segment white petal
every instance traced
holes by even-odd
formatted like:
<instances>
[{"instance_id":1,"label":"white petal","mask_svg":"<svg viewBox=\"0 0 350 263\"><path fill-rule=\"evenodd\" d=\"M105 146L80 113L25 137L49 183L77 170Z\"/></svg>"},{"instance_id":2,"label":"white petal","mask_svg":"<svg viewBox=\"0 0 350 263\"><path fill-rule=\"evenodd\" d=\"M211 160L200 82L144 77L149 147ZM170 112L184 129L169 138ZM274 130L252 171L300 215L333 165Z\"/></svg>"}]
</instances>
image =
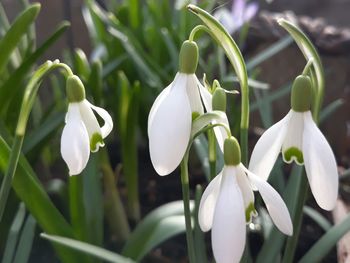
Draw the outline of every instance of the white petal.
<instances>
[{"instance_id":1,"label":"white petal","mask_svg":"<svg viewBox=\"0 0 350 263\"><path fill-rule=\"evenodd\" d=\"M331 148L326 139L318 128L313 120L310 112L306 112L304 116L305 120L303 139L303 152L306 172L313 195L320 207L326 210L332 210L335 206L336 201L338 194L338 177L337 166L335 158Z\"/></svg>"},{"instance_id":2,"label":"white petal","mask_svg":"<svg viewBox=\"0 0 350 263\"><path fill-rule=\"evenodd\" d=\"M104 123L104 125L100 128L101 130L102 137L103 139L107 137L109 135L113 128L113 123L112 119L110 115L105 109L95 106L89 102L87 100L87 102L92 109L103 119Z\"/></svg>"},{"instance_id":3,"label":"white petal","mask_svg":"<svg viewBox=\"0 0 350 263\"><path fill-rule=\"evenodd\" d=\"M274 223L280 231L287 235L292 235L293 231L293 227L288 209L285 204L283 200L277 191L268 183L264 180L249 171L241 164L242 169L246 171L249 179L257 188L261 195L266 205L268 211Z\"/></svg>"},{"instance_id":4,"label":"white petal","mask_svg":"<svg viewBox=\"0 0 350 263\"><path fill-rule=\"evenodd\" d=\"M148 130L150 155L153 166L159 175L166 175L172 172L180 164L188 145L190 136L192 117L190 105L187 95L186 88L186 79L182 75L184 74L178 74L169 90L163 98L157 102L156 109L151 110L152 116L148 123Z\"/></svg>"},{"instance_id":5,"label":"white petal","mask_svg":"<svg viewBox=\"0 0 350 263\"><path fill-rule=\"evenodd\" d=\"M204 106L206 110L206 112L208 112L212 111L212 95L208 90L208 89L203 86L197 78L197 84L199 88L199 90Z\"/></svg>"},{"instance_id":6,"label":"white petal","mask_svg":"<svg viewBox=\"0 0 350 263\"><path fill-rule=\"evenodd\" d=\"M161 105L163 100L165 99L170 91L170 89L174 81L173 82L169 84L166 88L165 87L157 97L153 104L149 113L148 120L148 135L149 133L149 129L151 125L150 125L153 121L154 116L155 114L158 110L159 105ZM176 80L176 75L174 80Z\"/></svg>"},{"instance_id":7,"label":"white petal","mask_svg":"<svg viewBox=\"0 0 350 263\"><path fill-rule=\"evenodd\" d=\"M61 154L69 169L69 175L75 175L80 174L85 167L88 161L90 152L89 141L89 137L85 126L81 118L78 103L70 103L68 108L68 112L66 118L66 124L63 130L61 138Z\"/></svg>"},{"instance_id":8,"label":"white petal","mask_svg":"<svg viewBox=\"0 0 350 263\"><path fill-rule=\"evenodd\" d=\"M99 147L103 147L104 145L100 126L92 110L88 101L84 99L84 101L78 103L80 111L81 116L88 133L89 137L90 145L90 149L93 153L94 152L98 151Z\"/></svg>"},{"instance_id":9,"label":"white petal","mask_svg":"<svg viewBox=\"0 0 350 263\"><path fill-rule=\"evenodd\" d=\"M251 217L257 215L257 213L254 207L254 195L251 184L247 177L246 173L242 169L238 168L237 171L237 176L236 176L238 184L242 193L244 204L245 210L246 222L251 222Z\"/></svg>"},{"instance_id":10,"label":"white petal","mask_svg":"<svg viewBox=\"0 0 350 263\"><path fill-rule=\"evenodd\" d=\"M220 186L222 174L222 170L208 185L203 194L201 198L201 199L198 212L198 220L201 230L205 232L210 230L212 226L213 219L215 207L218 195L220 190Z\"/></svg>"},{"instance_id":11,"label":"white petal","mask_svg":"<svg viewBox=\"0 0 350 263\"><path fill-rule=\"evenodd\" d=\"M186 89L188 96L192 112L195 112L200 114L200 115L204 113L203 107L200 96L199 90L197 84L197 78L195 74L190 74L178 73L184 75L185 75L187 79Z\"/></svg>"},{"instance_id":12,"label":"white petal","mask_svg":"<svg viewBox=\"0 0 350 263\"><path fill-rule=\"evenodd\" d=\"M212 230L212 246L215 259L217 263L228 263L239 262L244 250L246 237L246 231L244 209L242 194L236 180L236 167L232 166L224 167L221 184L221 189L216 204L214 215Z\"/></svg>"},{"instance_id":13,"label":"white petal","mask_svg":"<svg viewBox=\"0 0 350 263\"><path fill-rule=\"evenodd\" d=\"M267 180L272 169L281 150L282 144L287 132L287 126L290 116L289 112L284 118L275 124L265 131L256 144L253 150L250 161L249 166L249 170L256 174L265 180Z\"/></svg>"},{"instance_id":14,"label":"white petal","mask_svg":"<svg viewBox=\"0 0 350 263\"><path fill-rule=\"evenodd\" d=\"M282 154L284 162L290 163L294 160L297 164L301 165L303 164L302 149L302 139L304 127L304 113L300 112L296 112L290 109L290 117L287 130L284 141L282 145ZM291 153L295 153L292 156Z\"/></svg>"}]
</instances>

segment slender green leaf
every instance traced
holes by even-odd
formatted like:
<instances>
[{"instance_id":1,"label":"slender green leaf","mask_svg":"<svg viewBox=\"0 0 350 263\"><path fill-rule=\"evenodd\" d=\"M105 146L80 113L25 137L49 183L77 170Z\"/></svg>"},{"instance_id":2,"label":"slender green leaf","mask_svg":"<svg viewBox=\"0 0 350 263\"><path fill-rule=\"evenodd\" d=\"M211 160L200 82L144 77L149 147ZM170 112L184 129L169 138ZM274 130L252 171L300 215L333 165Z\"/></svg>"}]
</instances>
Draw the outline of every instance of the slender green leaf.
<instances>
[{"instance_id":1,"label":"slender green leaf","mask_svg":"<svg viewBox=\"0 0 350 263\"><path fill-rule=\"evenodd\" d=\"M178 234L185 232L185 222L183 201L175 201L164 205L156 209L146 216L138 225L123 248L122 255L129 257L137 261L139 261L149 252L164 241Z\"/></svg>"},{"instance_id":2,"label":"slender green leaf","mask_svg":"<svg viewBox=\"0 0 350 263\"><path fill-rule=\"evenodd\" d=\"M208 262L206 251L205 238L205 236L203 232L200 228L198 220L198 214L200 202L203 191L201 186L197 184L196 188L195 197L195 208L194 215L195 213L194 228L193 234L194 236L194 240L195 250L196 260L199 262L204 263Z\"/></svg>"},{"instance_id":3,"label":"slender green leaf","mask_svg":"<svg viewBox=\"0 0 350 263\"><path fill-rule=\"evenodd\" d=\"M14 259L13 263L24 263L28 262L33 242L34 238L36 222L34 218L30 215L29 215L25 223L21 236L16 252L16 255Z\"/></svg>"},{"instance_id":4,"label":"slender green leaf","mask_svg":"<svg viewBox=\"0 0 350 263\"><path fill-rule=\"evenodd\" d=\"M325 233L311 248L302 258L299 262L302 263L316 262L320 262L330 251L343 236L350 231L350 215L347 216L347 217L343 219L343 221L338 224L334 226Z\"/></svg>"},{"instance_id":5,"label":"slender green leaf","mask_svg":"<svg viewBox=\"0 0 350 263\"><path fill-rule=\"evenodd\" d=\"M290 22L282 18L278 20L279 25L286 29L293 38L299 47L307 61L313 58L313 67L314 71L311 71L311 78L314 84L316 89L315 100L313 106L313 113L316 120L318 120L318 115L320 111L324 92L325 84L324 75L324 71L321 60L316 49L308 37L296 26Z\"/></svg>"},{"instance_id":6,"label":"slender green leaf","mask_svg":"<svg viewBox=\"0 0 350 263\"><path fill-rule=\"evenodd\" d=\"M324 231L328 231L332 226L330 222L320 213L311 207L305 206L304 205L303 212L317 223Z\"/></svg>"},{"instance_id":7,"label":"slender green leaf","mask_svg":"<svg viewBox=\"0 0 350 263\"><path fill-rule=\"evenodd\" d=\"M241 122L240 126L241 130L240 137L240 142L242 153L242 163L246 165L248 158L248 138L249 116L249 94L248 79L246 67L243 57L237 45L231 36L219 22L212 16L208 13L202 9L194 5L187 5L188 9L191 11L201 19L209 29L211 34L216 41L224 50L235 71L240 83L241 89Z\"/></svg>"},{"instance_id":8,"label":"slender green leaf","mask_svg":"<svg viewBox=\"0 0 350 263\"><path fill-rule=\"evenodd\" d=\"M248 71L253 69L260 64L273 56L283 50L287 47L293 42L292 38L288 36L280 40L266 49L260 52L254 57L249 60L248 60L246 65Z\"/></svg>"},{"instance_id":9,"label":"slender green leaf","mask_svg":"<svg viewBox=\"0 0 350 263\"><path fill-rule=\"evenodd\" d=\"M23 224L25 217L25 207L23 203L20 203L18 210L12 223L10 229L7 239L5 248L2 260L2 263L12 263L13 258L15 254L17 243L21 228Z\"/></svg>"},{"instance_id":10,"label":"slender green leaf","mask_svg":"<svg viewBox=\"0 0 350 263\"><path fill-rule=\"evenodd\" d=\"M40 4L34 4L25 10L18 16L4 36L0 41L0 74L4 69L11 55L12 51L16 48L22 37L29 29L31 25L35 20L40 10Z\"/></svg>"},{"instance_id":11,"label":"slender green leaf","mask_svg":"<svg viewBox=\"0 0 350 263\"><path fill-rule=\"evenodd\" d=\"M71 249L76 250L95 257L98 258L105 260L109 262L118 263L133 263L134 261L128 258L122 256L118 254L102 248L83 242L69 238L52 235L47 235L49 234L42 233L41 236L42 237L53 242L67 247Z\"/></svg>"},{"instance_id":12,"label":"slender green leaf","mask_svg":"<svg viewBox=\"0 0 350 263\"><path fill-rule=\"evenodd\" d=\"M26 59L16 71L12 73L10 77L0 88L0 110L2 111L9 102L13 96L13 95L17 93L19 89L23 88L21 84L29 72L31 68L38 59L43 55L46 50L54 44L57 40L66 30L70 24L67 22L62 22L51 36L33 53Z\"/></svg>"}]
</instances>

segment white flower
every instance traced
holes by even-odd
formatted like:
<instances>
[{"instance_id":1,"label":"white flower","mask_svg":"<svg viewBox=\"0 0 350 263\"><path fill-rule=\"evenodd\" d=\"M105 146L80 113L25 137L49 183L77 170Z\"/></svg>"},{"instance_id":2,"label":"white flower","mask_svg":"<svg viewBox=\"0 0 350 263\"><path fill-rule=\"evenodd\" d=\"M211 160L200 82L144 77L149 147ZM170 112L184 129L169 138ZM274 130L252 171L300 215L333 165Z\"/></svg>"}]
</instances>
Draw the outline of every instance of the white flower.
<instances>
[{"instance_id":1,"label":"white flower","mask_svg":"<svg viewBox=\"0 0 350 263\"><path fill-rule=\"evenodd\" d=\"M63 130L61 141L61 154L69 169L69 175L75 175L80 174L85 167L89 159L90 151L94 152L98 151L99 147L104 145L103 139L110 133L113 127L113 123L111 117L106 110L95 106L90 103L85 99L79 102L69 102L68 111L66 117L66 124ZM104 124L101 128L93 112L93 109L104 121Z\"/></svg>"},{"instance_id":2,"label":"white flower","mask_svg":"<svg viewBox=\"0 0 350 263\"><path fill-rule=\"evenodd\" d=\"M311 111L297 112L291 109L289 113L280 121L265 131L257 143L254 149L250 160L249 169L253 172L260 175L263 179L267 179L281 150L284 161L290 164L293 160L300 165L305 164L306 172L312 192L319 206L326 210L331 210L334 208L338 192L338 177L336 161L330 146L325 138L313 120Z\"/></svg>"},{"instance_id":3,"label":"white flower","mask_svg":"<svg viewBox=\"0 0 350 263\"><path fill-rule=\"evenodd\" d=\"M209 184L202 196L199 208L198 220L202 231L208 231L212 228L212 246L215 259L217 263L226 263L239 262L244 250L246 237L246 223L250 221L252 215L256 214L254 207L254 200L253 187L259 191L266 205L268 211L275 225L285 234L292 235L293 228L289 213L287 208L279 194L264 180L249 171L240 163L237 165L225 165L223 169Z\"/></svg>"},{"instance_id":4,"label":"white flower","mask_svg":"<svg viewBox=\"0 0 350 263\"><path fill-rule=\"evenodd\" d=\"M159 175L166 175L174 171L181 161L184 155L188 145L191 133L192 117L203 114L204 112L201 97L205 103L209 103L211 95L199 82L195 74L177 73L173 82L160 93L153 105L149 114L148 121L148 130L150 155L153 166Z\"/></svg>"}]
</instances>

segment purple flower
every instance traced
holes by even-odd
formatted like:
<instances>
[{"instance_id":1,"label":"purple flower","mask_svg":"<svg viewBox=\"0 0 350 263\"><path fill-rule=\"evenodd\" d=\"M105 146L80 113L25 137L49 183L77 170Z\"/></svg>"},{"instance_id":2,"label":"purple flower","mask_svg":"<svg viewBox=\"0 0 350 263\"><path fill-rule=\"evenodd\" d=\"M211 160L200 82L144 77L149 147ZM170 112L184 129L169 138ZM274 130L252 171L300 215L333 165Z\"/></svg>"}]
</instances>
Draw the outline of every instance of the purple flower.
<instances>
[{"instance_id":1,"label":"purple flower","mask_svg":"<svg viewBox=\"0 0 350 263\"><path fill-rule=\"evenodd\" d=\"M258 4L254 2L247 4L245 0L233 0L232 4L232 8L230 11L225 8L220 9L214 13L214 17L218 19L223 25L230 34L232 34L244 25L245 23L250 21L256 14L258 10Z\"/></svg>"}]
</instances>

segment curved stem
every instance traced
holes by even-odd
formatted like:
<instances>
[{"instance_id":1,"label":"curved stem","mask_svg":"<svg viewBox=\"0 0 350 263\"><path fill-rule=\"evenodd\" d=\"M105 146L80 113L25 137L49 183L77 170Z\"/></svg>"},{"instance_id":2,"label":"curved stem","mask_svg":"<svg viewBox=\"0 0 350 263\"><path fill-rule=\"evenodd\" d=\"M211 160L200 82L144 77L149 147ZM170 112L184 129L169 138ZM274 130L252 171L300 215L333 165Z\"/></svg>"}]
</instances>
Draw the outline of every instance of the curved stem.
<instances>
[{"instance_id":1,"label":"curved stem","mask_svg":"<svg viewBox=\"0 0 350 263\"><path fill-rule=\"evenodd\" d=\"M182 189L184 208L185 219L186 229L186 235L189 260L190 263L196 263L195 252L194 242L192 228L191 220L190 201L189 186L188 165L188 152L187 150L181 162L181 179Z\"/></svg>"},{"instance_id":2,"label":"curved stem","mask_svg":"<svg viewBox=\"0 0 350 263\"><path fill-rule=\"evenodd\" d=\"M313 66L314 60L313 58L310 58L305 66L303 70L302 75L308 75L309 71L310 71L312 66Z\"/></svg>"},{"instance_id":3,"label":"curved stem","mask_svg":"<svg viewBox=\"0 0 350 263\"><path fill-rule=\"evenodd\" d=\"M208 34L212 36L211 32L208 27L207 27L203 25L197 25L197 26L193 28L191 32L189 37L189 41L194 41L195 35L200 31L204 31L208 33Z\"/></svg>"},{"instance_id":4,"label":"curved stem","mask_svg":"<svg viewBox=\"0 0 350 263\"><path fill-rule=\"evenodd\" d=\"M17 124L16 131L9 161L8 167L1 186L0 193L0 223L2 218L4 210L6 205L12 182L17 166L23 142L26 127L28 119L30 113L39 87L42 79L44 75L55 68L59 68L60 67L66 70L68 74L73 74L68 66L56 60L55 62L48 61L41 65L35 72L31 78L25 90L19 117Z\"/></svg>"}]
</instances>

